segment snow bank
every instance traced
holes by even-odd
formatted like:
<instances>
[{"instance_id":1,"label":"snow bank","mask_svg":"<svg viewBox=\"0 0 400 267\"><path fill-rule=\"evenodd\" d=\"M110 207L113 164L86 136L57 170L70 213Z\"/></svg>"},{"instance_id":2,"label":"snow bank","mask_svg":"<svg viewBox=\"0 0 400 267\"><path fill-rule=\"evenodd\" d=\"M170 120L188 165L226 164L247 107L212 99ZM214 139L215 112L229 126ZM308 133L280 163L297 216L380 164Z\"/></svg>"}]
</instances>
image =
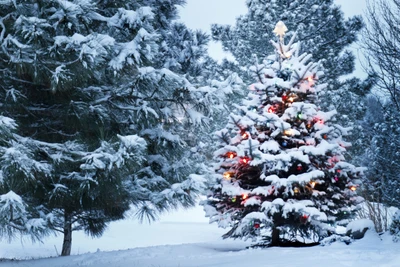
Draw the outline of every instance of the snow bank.
<instances>
[{"instance_id":1,"label":"snow bank","mask_svg":"<svg viewBox=\"0 0 400 267\"><path fill-rule=\"evenodd\" d=\"M368 219L359 219L349 223L346 228L346 232L349 231L353 232L358 231L362 231L365 229L374 229L374 224L372 220Z\"/></svg>"}]
</instances>

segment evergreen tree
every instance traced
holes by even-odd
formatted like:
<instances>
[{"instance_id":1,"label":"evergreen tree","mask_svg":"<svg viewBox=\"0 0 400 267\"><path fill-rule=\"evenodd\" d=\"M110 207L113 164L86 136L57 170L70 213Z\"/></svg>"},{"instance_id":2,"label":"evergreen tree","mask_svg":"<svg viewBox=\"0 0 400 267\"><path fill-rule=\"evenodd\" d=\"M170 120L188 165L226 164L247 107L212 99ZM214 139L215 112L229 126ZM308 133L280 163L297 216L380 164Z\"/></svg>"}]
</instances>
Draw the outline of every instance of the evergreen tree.
<instances>
[{"instance_id":1,"label":"evergreen tree","mask_svg":"<svg viewBox=\"0 0 400 267\"><path fill-rule=\"evenodd\" d=\"M400 175L399 177L400 166L398 162L400 143L397 137L400 130L396 125L398 120L399 112L391 100L380 100L374 96L368 96L368 109L364 121L363 127L368 139L368 149L364 152L363 165L367 167L366 175L366 179L363 184L367 200L374 202L378 202L388 206L400 207L400 198L398 192L400 185Z\"/></svg>"},{"instance_id":2,"label":"evergreen tree","mask_svg":"<svg viewBox=\"0 0 400 267\"><path fill-rule=\"evenodd\" d=\"M316 104L318 91L327 87L323 84L318 84L321 74L318 70L319 65L308 61L312 57L305 53L299 55L299 44L293 44L294 36L287 45L282 40L287 27L280 21L274 30L281 40L272 43L276 54L266 58L263 62L252 67L251 71L257 82L249 86L249 93L243 104L237 106L237 111L231 114L227 127L216 133L220 139L220 146L215 152L216 166L215 183L210 186L207 200L202 203L210 222L216 222L223 228L232 227L223 237L244 238L252 238L257 241L256 245L279 246L289 245L294 243L304 245L315 239L318 243L322 238L335 234L335 225L345 225L353 218L362 198L357 196L356 192L362 173L362 169L346 162L344 156L348 143L342 140L342 136L347 134L347 129L333 122L336 111L323 112Z\"/></svg>"},{"instance_id":3,"label":"evergreen tree","mask_svg":"<svg viewBox=\"0 0 400 267\"><path fill-rule=\"evenodd\" d=\"M0 152L3 158L1 160L2 164L8 160L19 159L20 164L12 163L14 168L2 168L0 171L0 186L1 192L8 192L0 195L0 235L9 237L10 240L15 237L16 233L30 232L34 241L49 233L46 224L46 220L39 215L43 212L43 208L39 206L28 206L24 199L13 191L14 190L21 192L23 182L16 179L4 183L4 179L10 174L7 172L11 171L13 175L17 175L22 172L29 176L31 172L36 172L42 165L38 162L32 159L32 151L26 146L18 142L18 137L13 135L16 128L16 124L14 120L0 115Z\"/></svg>"},{"instance_id":4,"label":"evergreen tree","mask_svg":"<svg viewBox=\"0 0 400 267\"><path fill-rule=\"evenodd\" d=\"M0 51L2 79L0 83L1 114L13 121L9 138L1 140L0 221L4 235L9 236L18 232L29 233L37 237L50 231L61 232L64 236L62 255L70 255L73 230L82 230L93 236L100 236L110 221L123 218L127 210L133 207L140 219L154 219L159 212L182 206L187 207L194 205L204 181L198 174L203 167L198 161L198 155L190 151L197 136L189 136L194 127L199 127L224 95L222 87L214 86L194 87L201 64L199 62L208 38L205 34L191 31L175 21L177 14L176 5L183 4L182 0L101 1L85 0L70 0L12 1L1 1L0 18Z\"/></svg>"}]
</instances>

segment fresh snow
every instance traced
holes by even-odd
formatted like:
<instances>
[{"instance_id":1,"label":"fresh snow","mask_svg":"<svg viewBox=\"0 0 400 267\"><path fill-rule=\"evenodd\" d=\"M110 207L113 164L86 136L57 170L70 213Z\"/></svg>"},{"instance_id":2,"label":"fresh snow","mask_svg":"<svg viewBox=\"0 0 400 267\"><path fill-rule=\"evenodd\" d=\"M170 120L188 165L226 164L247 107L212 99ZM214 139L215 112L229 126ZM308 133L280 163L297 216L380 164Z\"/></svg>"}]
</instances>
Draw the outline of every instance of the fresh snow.
<instances>
[{"instance_id":1,"label":"fresh snow","mask_svg":"<svg viewBox=\"0 0 400 267\"><path fill-rule=\"evenodd\" d=\"M349 223L346 228L346 231L351 230L352 232L359 231L363 231L365 228L372 229L374 228L374 224L371 220L367 219L358 219L360 220L356 220Z\"/></svg>"},{"instance_id":2,"label":"fresh snow","mask_svg":"<svg viewBox=\"0 0 400 267\"><path fill-rule=\"evenodd\" d=\"M11 129L15 129L16 128L16 124L14 120L10 118L3 116L0 115L0 127L7 127ZM13 98L14 100L14 97Z\"/></svg>"},{"instance_id":3,"label":"fresh snow","mask_svg":"<svg viewBox=\"0 0 400 267\"><path fill-rule=\"evenodd\" d=\"M209 225L200 206L190 210L175 212L161 217L159 221L151 224L140 224L134 220L126 220L112 223L108 231L99 239L92 239L79 232L73 235L72 257L55 257L59 253L62 240L61 236L46 238L42 244L33 244L28 240L17 240L9 244L4 239L0 246L0 258L14 259L0 261L0 267L40 267L44 266L61 267L83 266L88 267L222 267L242 266L305 267L319 266L330 267L350 266L375 267L393 267L400 266L400 243L393 243L390 236L384 235L380 237L375 232L367 232L366 237L349 245L338 242L330 245L305 248L287 248L245 249L251 243L238 240L223 240L219 237L227 230L217 228L216 224ZM366 225L361 220L358 224Z\"/></svg>"},{"instance_id":4,"label":"fresh snow","mask_svg":"<svg viewBox=\"0 0 400 267\"><path fill-rule=\"evenodd\" d=\"M8 203L17 203L21 205L23 205L23 202L21 197L14 192L13 191L9 191L9 192L3 195L0 195L0 202L5 202L5 204L3 207L11 205Z\"/></svg>"}]
</instances>

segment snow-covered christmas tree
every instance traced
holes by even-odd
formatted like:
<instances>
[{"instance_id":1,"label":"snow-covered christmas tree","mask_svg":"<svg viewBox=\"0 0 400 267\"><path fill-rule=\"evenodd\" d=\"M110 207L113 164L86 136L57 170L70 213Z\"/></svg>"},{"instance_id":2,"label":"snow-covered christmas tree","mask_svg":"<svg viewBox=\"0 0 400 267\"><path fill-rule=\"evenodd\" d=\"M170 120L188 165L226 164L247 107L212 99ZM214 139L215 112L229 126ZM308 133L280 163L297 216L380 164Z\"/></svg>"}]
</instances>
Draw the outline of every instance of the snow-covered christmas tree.
<instances>
[{"instance_id":1,"label":"snow-covered christmas tree","mask_svg":"<svg viewBox=\"0 0 400 267\"><path fill-rule=\"evenodd\" d=\"M310 62L311 55L298 53L300 44L294 43L295 34L286 45L283 38L288 28L280 20L273 31L280 39L272 42L276 53L250 69L257 82L249 86L249 92L247 97L231 116L227 126L217 133L221 146L215 151L216 171L214 184L210 186L207 199L203 203L205 211L211 222L217 222L220 227L231 228L223 237L244 238L252 238L256 245L266 246L305 245L311 243L317 243L324 238L334 234L336 226L347 224L354 216L359 204L363 199L356 194L362 170L345 161L344 155L349 144L341 138L350 131L334 122L336 111L323 112L316 104L317 92L324 89L327 85L317 83L322 74L317 63Z\"/></svg>"}]
</instances>

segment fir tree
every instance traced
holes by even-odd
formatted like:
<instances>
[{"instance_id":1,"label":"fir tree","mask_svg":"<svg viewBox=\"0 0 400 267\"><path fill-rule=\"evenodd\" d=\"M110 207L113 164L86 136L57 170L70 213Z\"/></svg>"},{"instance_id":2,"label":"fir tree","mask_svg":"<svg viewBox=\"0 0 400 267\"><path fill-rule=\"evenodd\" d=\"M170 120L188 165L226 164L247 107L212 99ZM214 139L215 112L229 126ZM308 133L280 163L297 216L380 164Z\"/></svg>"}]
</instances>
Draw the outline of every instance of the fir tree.
<instances>
[{"instance_id":1,"label":"fir tree","mask_svg":"<svg viewBox=\"0 0 400 267\"><path fill-rule=\"evenodd\" d=\"M182 206L187 207L194 205L204 180L199 174L203 167L198 161L198 154L191 152L196 136L190 136L194 126L198 128L212 111L214 103L219 103L223 94L219 86L195 88L201 57L208 39L206 35L188 30L183 25L173 22L177 17L177 5L184 4L183 0L103 1L82 0L60 1L1 1L0 18L0 51L2 79L0 83L1 114L15 122L9 138L1 139L0 222L7 232L1 232L7 236L20 232L39 236L50 231L60 232L65 236L61 255L70 255L73 230L82 230L93 236L100 236L110 221L121 219L132 206L139 219L155 219L158 213Z\"/></svg>"},{"instance_id":2,"label":"fir tree","mask_svg":"<svg viewBox=\"0 0 400 267\"><path fill-rule=\"evenodd\" d=\"M368 139L368 149L364 152L363 164L367 167L366 178L363 189L365 190L366 199L372 202L377 202L389 207L391 206L400 207L400 198L398 192L400 185L400 179L399 175L400 167L397 162L400 143L397 137L399 134L399 129L396 125L398 120L399 113L394 103L390 100L380 100L374 96L368 96L368 109L364 121L363 127Z\"/></svg>"},{"instance_id":3,"label":"fir tree","mask_svg":"<svg viewBox=\"0 0 400 267\"><path fill-rule=\"evenodd\" d=\"M266 58L263 62L252 67L251 71L257 82L249 86L249 93L243 104L237 106L237 112L231 114L227 127L216 133L220 139L220 148L215 151L216 167L215 183L210 186L207 200L202 203L210 222L217 222L220 227L231 228L223 237L244 238L254 238L256 245L281 246L297 243L305 245L313 240L317 243L322 239L335 233L335 225L345 225L353 218L362 198L357 196L356 192L363 170L345 162L344 155L348 143L342 140L342 136L347 134L347 129L334 122L336 111L323 112L316 104L317 92L327 87L319 82L322 73L318 69L318 64L310 62L311 56L305 53L299 55L299 44L293 44L294 35L288 44L284 44L283 37L287 28L283 22L279 22L274 31L281 39L277 42L272 42L276 54Z\"/></svg>"}]
</instances>

